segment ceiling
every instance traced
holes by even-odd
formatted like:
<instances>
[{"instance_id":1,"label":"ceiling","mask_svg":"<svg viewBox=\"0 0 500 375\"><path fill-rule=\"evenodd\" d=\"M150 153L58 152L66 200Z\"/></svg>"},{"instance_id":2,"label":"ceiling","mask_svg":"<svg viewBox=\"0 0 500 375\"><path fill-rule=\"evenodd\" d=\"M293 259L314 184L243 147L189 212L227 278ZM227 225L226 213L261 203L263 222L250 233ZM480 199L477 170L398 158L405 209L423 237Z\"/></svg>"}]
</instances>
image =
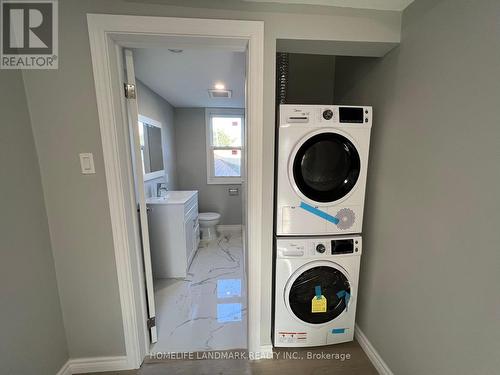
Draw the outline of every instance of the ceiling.
<instances>
[{"instance_id":1,"label":"ceiling","mask_svg":"<svg viewBox=\"0 0 500 375\"><path fill-rule=\"evenodd\" d=\"M404 10L404 9L415 0L242 0L248 2L271 3L293 4L306 5L317 5L326 6L343 7L365 9L385 10L400 11Z\"/></svg>"},{"instance_id":2,"label":"ceiling","mask_svg":"<svg viewBox=\"0 0 500 375\"><path fill-rule=\"evenodd\" d=\"M195 48L183 49L183 53L174 53L165 48L145 48L133 50L136 77L175 107L214 107L245 108L245 66L246 60L245 53L221 49L217 50L213 48L199 49ZM223 83L227 89L232 90L232 98L221 98L213 99L208 96L208 89L214 88L215 83Z\"/></svg>"}]
</instances>

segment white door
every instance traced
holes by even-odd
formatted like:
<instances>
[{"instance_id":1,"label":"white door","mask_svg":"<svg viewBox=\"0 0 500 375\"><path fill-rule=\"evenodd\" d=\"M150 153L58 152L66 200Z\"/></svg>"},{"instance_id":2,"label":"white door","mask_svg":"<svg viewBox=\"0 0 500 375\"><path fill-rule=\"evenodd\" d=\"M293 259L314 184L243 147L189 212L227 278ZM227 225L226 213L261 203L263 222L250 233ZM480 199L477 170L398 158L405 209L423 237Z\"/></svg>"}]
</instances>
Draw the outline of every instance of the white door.
<instances>
[{"instance_id":1,"label":"white door","mask_svg":"<svg viewBox=\"0 0 500 375\"><path fill-rule=\"evenodd\" d=\"M129 119L129 127L131 138L132 153L135 187L141 234L146 293L148 309L148 320L146 323L150 331L151 343L157 342L157 331L155 321L155 306L153 282L150 248L148 222L148 216L144 189L143 166L138 124L139 118L136 91L136 83L132 51L125 50L126 81L125 86L131 85L126 99Z\"/></svg>"}]
</instances>

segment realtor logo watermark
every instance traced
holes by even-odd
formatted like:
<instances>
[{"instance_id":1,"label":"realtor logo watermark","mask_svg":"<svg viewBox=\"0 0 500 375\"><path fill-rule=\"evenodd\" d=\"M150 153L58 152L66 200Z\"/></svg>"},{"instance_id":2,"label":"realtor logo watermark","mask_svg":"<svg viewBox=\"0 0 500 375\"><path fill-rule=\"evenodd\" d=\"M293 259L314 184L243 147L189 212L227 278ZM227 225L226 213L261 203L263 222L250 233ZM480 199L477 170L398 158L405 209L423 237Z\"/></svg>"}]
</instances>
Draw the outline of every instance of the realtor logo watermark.
<instances>
[{"instance_id":1,"label":"realtor logo watermark","mask_svg":"<svg viewBox=\"0 0 500 375\"><path fill-rule=\"evenodd\" d=\"M58 0L40 0L36 1L28 0L21 1L9 0L0 0L1 39L0 69L58 69Z\"/></svg>"}]
</instances>

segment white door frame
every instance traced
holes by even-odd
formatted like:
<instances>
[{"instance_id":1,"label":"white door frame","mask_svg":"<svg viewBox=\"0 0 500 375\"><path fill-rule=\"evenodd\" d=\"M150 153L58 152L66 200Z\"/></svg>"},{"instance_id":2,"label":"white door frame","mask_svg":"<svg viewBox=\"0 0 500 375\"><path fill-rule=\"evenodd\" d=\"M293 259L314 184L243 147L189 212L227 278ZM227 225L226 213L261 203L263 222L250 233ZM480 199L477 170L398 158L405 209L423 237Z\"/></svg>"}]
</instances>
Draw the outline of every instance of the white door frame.
<instances>
[{"instance_id":1,"label":"white door frame","mask_svg":"<svg viewBox=\"0 0 500 375\"><path fill-rule=\"evenodd\" d=\"M249 21L114 15L88 14L87 18L104 160L108 194L124 332L127 361L130 368L138 368L149 351L149 345L145 332L146 312L144 306L144 287L141 283L137 244L133 241L135 229L127 217L135 203L130 192L130 156L127 142L123 128L126 123L126 115L122 103L123 90L117 77L121 75L119 57L120 46L143 45L149 43L163 46L166 39L175 37L200 38L214 45L234 46L240 40L245 41L248 49L247 66L247 177L247 208L245 217L248 282L248 351L260 352L261 278L262 157L263 112L263 58L264 26L262 21Z\"/></svg>"}]
</instances>

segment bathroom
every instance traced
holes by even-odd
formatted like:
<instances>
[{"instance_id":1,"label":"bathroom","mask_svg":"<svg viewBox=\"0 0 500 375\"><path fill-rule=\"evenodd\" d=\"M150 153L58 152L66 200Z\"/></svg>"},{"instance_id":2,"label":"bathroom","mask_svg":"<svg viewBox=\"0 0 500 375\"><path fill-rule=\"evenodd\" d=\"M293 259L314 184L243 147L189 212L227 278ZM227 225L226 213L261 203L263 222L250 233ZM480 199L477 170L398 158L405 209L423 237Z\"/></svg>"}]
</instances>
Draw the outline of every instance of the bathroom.
<instances>
[{"instance_id":1,"label":"bathroom","mask_svg":"<svg viewBox=\"0 0 500 375\"><path fill-rule=\"evenodd\" d=\"M126 52L125 62L130 61L135 75L138 123L137 129L130 129L141 150L134 153L134 140L132 140L132 159L140 160L142 172L140 177L135 171L136 193L139 207L143 190L148 231L142 232L144 252L144 236L149 237L152 291L148 295L148 310L154 326L151 330L151 352L223 350L246 348L246 315L245 268L242 226L243 220L245 125L245 51L216 49L198 45L179 48L176 43L175 48L135 48ZM148 290L148 268L145 264L144 273ZM148 255L143 254L146 265ZM142 182L142 190L136 185Z\"/></svg>"}]
</instances>

